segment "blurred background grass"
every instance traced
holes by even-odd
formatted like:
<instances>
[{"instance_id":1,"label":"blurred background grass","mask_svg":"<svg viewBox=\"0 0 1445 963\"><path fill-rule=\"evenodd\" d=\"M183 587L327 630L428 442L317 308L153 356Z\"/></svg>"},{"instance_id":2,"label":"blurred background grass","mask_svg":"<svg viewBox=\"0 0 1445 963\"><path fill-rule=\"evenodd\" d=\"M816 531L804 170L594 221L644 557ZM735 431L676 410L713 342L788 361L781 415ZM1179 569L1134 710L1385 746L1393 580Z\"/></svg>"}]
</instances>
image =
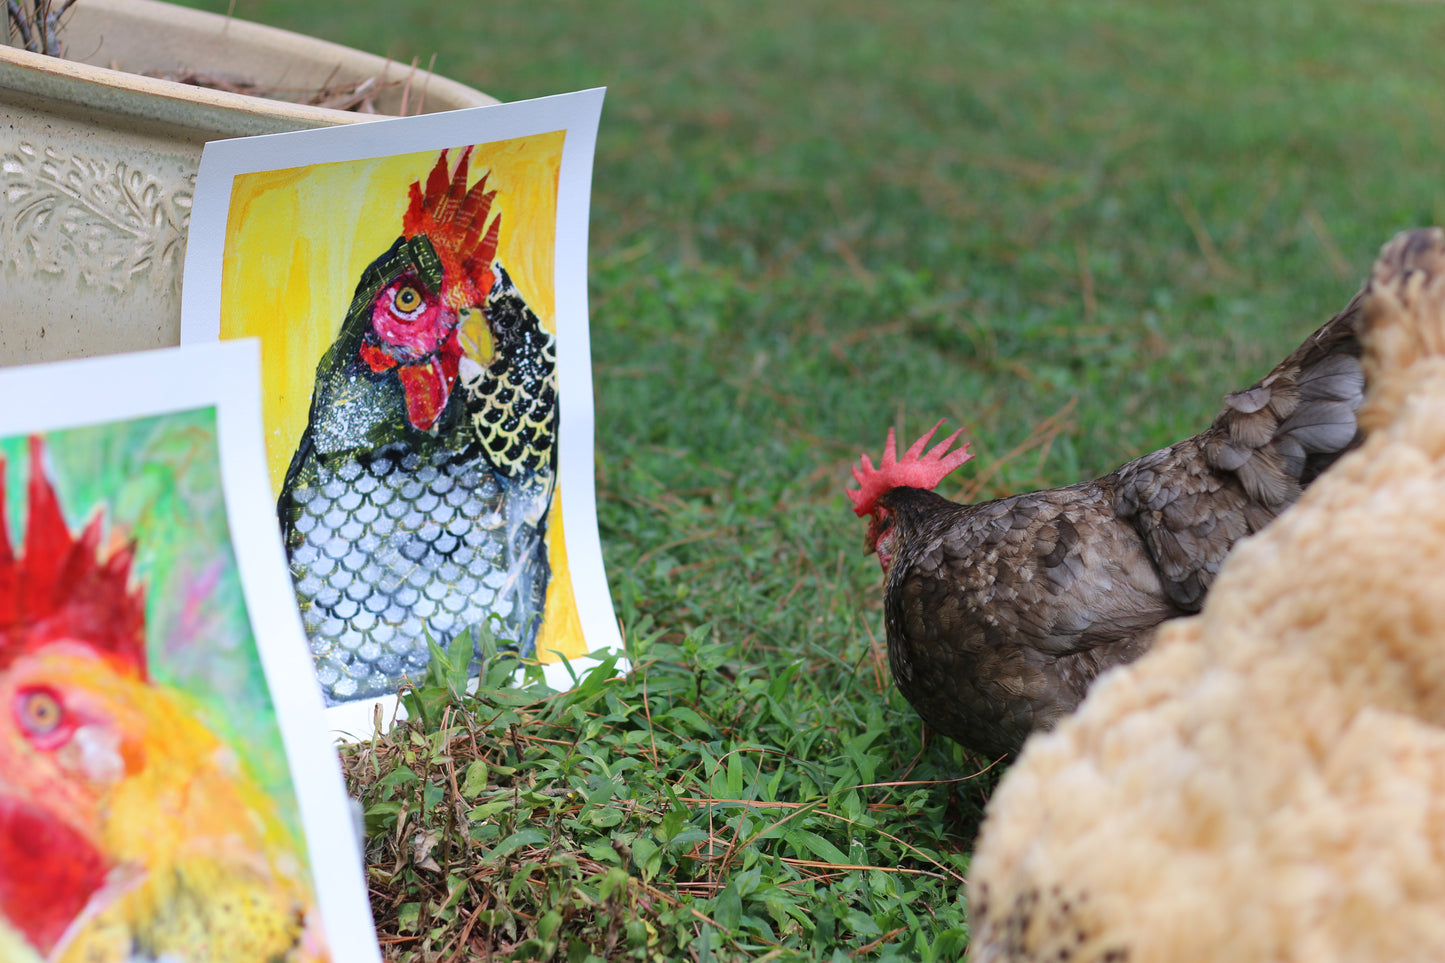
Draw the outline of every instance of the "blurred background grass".
<instances>
[{"instance_id":1,"label":"blurred background grass","mask_svg":"<svg viewBox=\"0 0 1445 963\"><path fill-rule=\"evenodd\" d=\"M657 0L449 3L408 0L235 0L234 14L433 68L508 101L594 86L609 87L598 147L591 228L592 347L596 376L599 516L613 594L628 631L647 625L674 643L703 626L728 663L707 684L726 691L739 669L792 680L771 724L827 732L807 749L821 758L881 723L874 779L943 779L972 772L968 758L936 742L914 766L921 727L885 680L877 564L861 556L862 531L840 493L858 453L877 452L890 423L911 437L941 417L965 426L978 457L939 490L976 497L1079 480L1205 427L1225 393L1247 385L1352 296L1380 245L1398 229L1441 221L1442 66L1445 4L1426 2L1013 2L807 0L676 3ZM942 785L891 823L955 821L968 834L957 787ZM830 921L809 952L887 955L890 945ZM711 733L715 759L748 737L745 711ZM224 12L222 0L192 3Z\"/></svg>"},{"instance_id":2,"label":"blurred background grass","mask_svg":"<svg viewBox=\"0 0 1445 963\"><path fill-rule=\"evenodd\" d=\"M840 494L851 459L879 447L889 423L914 434L941 416L966 426L978 459L945 485L985 495L1077 480L1204 427L1224 393L1249 383L1352 295L1380 244L1399 228L1440 221L1441 44L1445 42L1445 5L1413 2L976 3L953 0L736 2L478 3L236 0L234 14L425 65L510 101L603 84L608 87L592 196L591 297L603 546L624 617L643 611L678 631L708 620L731 625L730 639L786 650L855 646L858 608L875 604L875 568L857 556L862 537ZM1057 434L998 465L1054 414Z\"/></svg>"},{"instance_id":3,"label":"blurred background grass","mask_svg":"<svg viewBox=\"0 0 1445 963\"><path fill-rule=\"evenodd\" d=\"M1442 112L1438 51L1445 36L1445 7L1429 3L1129 3L791 2L442 3L236 0L235 14L423 64L509 101L602 84L609 88L594 180L592 239L594 355L598 366L598 451L609 462L640 457L650 444L685 448L682 464L658 464L668 486L709 481L712 472L808 471L878 446L883 428L902 413L913 427L945 415L967 424L983 456L1002 454L1073 397L1079 402L1044 468L1023 464L1004 472L1006 482L1050 481L1098 471L1205 422L1222 393L1253 377L1350 295L1379 245L1398 228L1438 220L1435 160Z\"/></svg>"}]
</instances>

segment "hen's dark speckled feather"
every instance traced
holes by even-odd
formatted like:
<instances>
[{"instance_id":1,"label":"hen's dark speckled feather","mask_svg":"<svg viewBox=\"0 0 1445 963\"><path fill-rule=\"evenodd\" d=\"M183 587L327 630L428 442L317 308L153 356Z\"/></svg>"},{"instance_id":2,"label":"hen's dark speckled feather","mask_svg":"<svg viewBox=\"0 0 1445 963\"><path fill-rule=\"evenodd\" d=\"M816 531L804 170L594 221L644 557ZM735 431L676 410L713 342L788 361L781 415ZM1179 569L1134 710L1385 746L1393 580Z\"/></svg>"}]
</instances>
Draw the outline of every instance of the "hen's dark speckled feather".
<instances>
[{"instance_id":1,"label":"hen's dark speckled feather","mask_svg":"<svg viewBox=\"0 0 1445 963\"><path fill-rule=\"evenodd\" d=\"M1359 443L1356 415L1363 391L1358 334L1361 300L1359 295L1255 386L1228 396L1224 410L1202 434L1137 459L1094 481L972 505L959 505L921 488L894 488L876 500L893 526L893 553L885 588L885 618L891 668L898 687L931 727L974 749L996 755L1017 750L1031 730L1049 727L1077 705L1100 672L1143 654L1162 620L1198 611L1221 564L1237 540L1259 530L1297 499L1301 491L1342 453Z\"/></svg>"}]
</instances>

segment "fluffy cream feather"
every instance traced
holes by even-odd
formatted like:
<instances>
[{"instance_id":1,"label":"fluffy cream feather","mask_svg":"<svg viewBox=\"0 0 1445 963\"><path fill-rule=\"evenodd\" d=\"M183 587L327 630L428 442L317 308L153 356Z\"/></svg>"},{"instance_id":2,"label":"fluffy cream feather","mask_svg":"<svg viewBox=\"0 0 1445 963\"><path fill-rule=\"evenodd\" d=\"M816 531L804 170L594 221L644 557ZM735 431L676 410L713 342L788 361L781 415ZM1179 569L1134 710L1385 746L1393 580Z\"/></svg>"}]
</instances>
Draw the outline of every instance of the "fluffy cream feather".
<instances>
[{"instance_id":1,"label":"fluffy cream feather","mask_svg":"<svg viewBox=\"0 0 1445 963\"><path fill-rule=\"evenodd\" d=\"M1336 464L1267 530L1239 545L1224 567L1200 616L1167 624L1149 655L1102 678L1075 716L1029 743L992 800L969 877L974 959L991 963L1006 961L1276 961L1445 960L1445 233L1434 229L1400 235L1384 247L1372 273L1367 305L1365 444Z\"/></svg>"}]
</instances>

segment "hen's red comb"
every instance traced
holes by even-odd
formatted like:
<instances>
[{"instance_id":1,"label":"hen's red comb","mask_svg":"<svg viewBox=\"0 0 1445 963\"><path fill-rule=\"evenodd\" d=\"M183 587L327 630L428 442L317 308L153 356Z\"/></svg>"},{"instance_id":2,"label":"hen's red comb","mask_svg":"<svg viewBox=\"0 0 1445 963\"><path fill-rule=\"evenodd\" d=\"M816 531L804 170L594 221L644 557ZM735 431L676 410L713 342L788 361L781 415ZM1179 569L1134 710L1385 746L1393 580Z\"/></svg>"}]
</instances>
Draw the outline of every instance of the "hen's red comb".
<instances>
[{"instance_id":1,"label":"hen's red comb","mask_svg":"<svg viewBox=\"0 0 1445 963\"><path fill-rule=\"evenodd\" d=\"M42 464L43 450L39 437L30 440L29 506L23 557L15 554L4 518L3 462L0 466L0 671L21 656L62 638L86 644L126 671L146 678L144 601L141 591L130 587L130 572L134 554L130 545L114 552L103 562L100 557L101 519L98 513L76 539L70 532Z\"/></svg>"},{"instance_id":2,"label":"hen's red comb","mask_svg":"<svg viewBox=\"0 0 1445 963\"><path fill-rule=\"evenodd\" d=\"M879 466L875 468L866 453L851 471L861 488L844 490L853 503L855 514L861 517L874 512L876 499L889 489L906 486L931 490L947 475L972 457L968 444L950 453L948 449L962 433L962 427L924 453L925 448L934 434L943 423L943 418L907 449L901 460L897 457L895 433L891 426L888 432L886 446Z\"/></svg>"},{"instance_id":3,"label":"hen's red comb","mask_svg":"<svg viewBox=\"0 0 1445 963\"><path fill-rule=\"evenodd\" d=\"M420 234L426 235L443 263L445 286L441 296L454 310L481 303L491 289L494 279L492 267L498 245L500 214L487 223L496 191L486 191L487 175L483 175L471 188L467 187L469 160L472 147L463 148L455 170L449 173L447 151L443 150L427 179L424 194L420 181L412 183L409 193L410 204L403 218L403 235L409 239Z\"/></svg>"}]
</instances>

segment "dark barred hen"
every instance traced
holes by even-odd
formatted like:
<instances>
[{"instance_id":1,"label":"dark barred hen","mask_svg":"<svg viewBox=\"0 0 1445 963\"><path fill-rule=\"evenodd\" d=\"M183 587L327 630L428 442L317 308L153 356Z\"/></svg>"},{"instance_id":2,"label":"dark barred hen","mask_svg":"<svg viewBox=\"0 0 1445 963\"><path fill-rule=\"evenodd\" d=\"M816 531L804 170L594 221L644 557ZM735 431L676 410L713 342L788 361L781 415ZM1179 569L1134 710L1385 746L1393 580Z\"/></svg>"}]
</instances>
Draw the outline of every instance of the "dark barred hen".
<instances>
[{"instance_id":1,"label":"dark barred hen","mask_svg":"<svg viewBox=\"0 0 1445 963\"><path fill-rule=\"evenodd\" d=\"M549 575L545 525L555 483L557 400L554 343L496 258L501 218L488 219L495 193L486 191L486 175L468 189L468 148L450 173L444 150L424 185L413 184L399 239L366 269L333 345L320 362L308 422L284 482L277 507L300 607L328 704L393 692L403 675L418 676L428 661L427 637L444 644L463 630L486 623L499 640L530 655L543 614ZM478 332L470 354L461 330Z\"/></svg>"},{"instance_id":2,"label":"dark barred hen","mask_svg":"<svg viewBox=\"0 0 1445 963\"><path fill-rule=\"evenodd\" d=\"M1138 657L1150 646L1156 627L1167 618L1198 612L1222 562L1238 540L1260 530L1297 499L1302 489L1359 440L1355 413L1362 399L1359 295L1257 384L1227 397L1224 411L1199 435L1137 459L1096 480L969 505L953 503L929 490L970 457L966 447L948 452L958 433L926 452L931 430L898 459L892 430L878 468L865 456L853 472L861 488L847 491L858 516L872 515L866 546L877 553L886 574L884 610L889 661L895 683L930 727L976 750L995 756L1018 749L1031 730L1049 727L1076 707L1100 672Z\"/></svg>"}]
</instances>

